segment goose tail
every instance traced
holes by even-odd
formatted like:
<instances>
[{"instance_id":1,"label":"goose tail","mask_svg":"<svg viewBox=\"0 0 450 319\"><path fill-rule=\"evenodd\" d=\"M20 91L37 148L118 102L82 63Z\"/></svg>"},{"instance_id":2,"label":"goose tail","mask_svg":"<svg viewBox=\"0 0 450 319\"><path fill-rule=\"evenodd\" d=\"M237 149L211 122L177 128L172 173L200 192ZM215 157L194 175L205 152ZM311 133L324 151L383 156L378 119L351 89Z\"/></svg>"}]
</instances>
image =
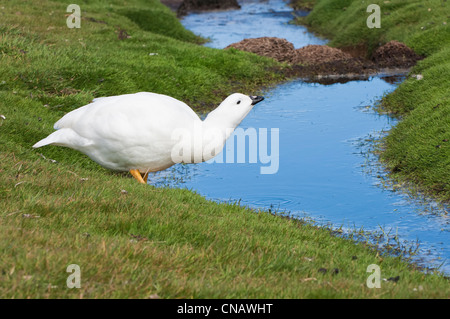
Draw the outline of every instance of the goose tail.
<instances>
[{"instance_id":1,"label":"goose tail","mask_svg":"<svg viewBox=\"0 0 450 319\"><path fill-rule=\"evenodd\" d=\"M84 147L88 146L93 143L89 140L79 135L70 128L64 128L51 133L50 135L34 144L32 147L35 148L39 148L43 146L50 145L64 146L76 149L80 147Z\"/></svg>"}]
</instances>

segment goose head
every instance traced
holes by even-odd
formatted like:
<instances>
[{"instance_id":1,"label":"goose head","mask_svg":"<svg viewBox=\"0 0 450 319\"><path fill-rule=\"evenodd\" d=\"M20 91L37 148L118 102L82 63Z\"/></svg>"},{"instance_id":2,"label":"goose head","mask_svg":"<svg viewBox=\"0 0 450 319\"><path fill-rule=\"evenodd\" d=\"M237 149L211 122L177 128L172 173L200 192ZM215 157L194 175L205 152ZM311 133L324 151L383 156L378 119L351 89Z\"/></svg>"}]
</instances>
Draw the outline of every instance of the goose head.
<instances>
[{"instance_id":1,"label":"goose head","mask_svg":"<svg viewBox=\"0 0 450 319\"><path fill-rule=\"evenodd\" d=\"M265 99L261 96L249 96L244 94L238 93L234 93L229 96L213 111L206 116L205 122L214 122L214 125L230 129L236 128L252 109L256 104Z\"/></svg>"}]
</instances>

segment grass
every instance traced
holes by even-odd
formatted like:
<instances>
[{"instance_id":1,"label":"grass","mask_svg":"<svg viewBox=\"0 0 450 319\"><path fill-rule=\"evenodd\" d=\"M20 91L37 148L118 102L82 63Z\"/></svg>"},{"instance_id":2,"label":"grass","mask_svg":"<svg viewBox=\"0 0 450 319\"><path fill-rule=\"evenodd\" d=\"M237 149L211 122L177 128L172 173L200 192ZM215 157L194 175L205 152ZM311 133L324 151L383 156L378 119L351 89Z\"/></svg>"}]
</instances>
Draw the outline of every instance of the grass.
<instances>
[{"instance_id":1,"label":"grass","mask_svg":"<svg viewBox=\"0 0 450 319\"><path fill-rule=\"evenodd\" d=\"M25 160L17 158L15 154L2 152L1 190L0 251L2 256L0 293L2 297L27 298L145 298L155 294L163 298L258 298L262 297L291 298L371 298L394 297L435 298L446 297L450 293L448 280L438 275L426 275L412 268L398 257L383 256L362 244L334 236L328 231L297 220L283 218L264 212L251 211L238 205L212 203L189 191L141 186L131 179L41 159ZM382 289L368 289L365 284L368 276L366 269L371 263L381 266L383 278L401 276L399 283L382 282ZM79 264L82 274L81 289L68 289L66 267L70 264ZM321 267L329 270L324 274L318 271ZM331 274L334 268L340 269L338 274Z\"/></svg>"},{"instance_id":2,"label":"grass","mask_svg":"<svg viewBox=\"0 0 450 319\"><path fill-rule=\"evenodd\" d=\"M259 87L280 81L280 76L270 70L281 67L271 60L242 52L216 50L196 45L203 40L183 29L172 13L157 1L90 1L79 2L83 17L81 29L68 29L65 25L65 2L44 0L38 3L26 1L0 2L0 115L0 156L0 296L4 298L147 298L156 295L162 298L441 298L450 296L448 280L438 273L426 275L399 257L385 255L365 244L334 236L329 230L305 222L272 215L268 212L251 210L239 205L210 202L191 191L143 186L127 176L108 172L77 151L53 146L33 151L30 146L52 131L52 124L68 111L88 103L94 97L144 91L164 93L189 102L198 111L207 110L234 89L254 93ZM367 268L370 264L380 265L382 278L401 276L398 282L383 281L381 290L366 288ZM66 267L75 263L81 267L81 289L68 289ZM132 36L119 41L120 30Z\"/></svg>"},{"instance_id":3,"label":"grass","mask_svg":"<svg viewBox=\"0 0 450 319\"><path fill-rule=\"evenodd\" d=\"M289 2L289 5L295 10L304 10L308 11L313 9L315 4L315 0L293 0Z\"/></svg>"},{"instance_id":4,"label":"grass","mask_svg":"<svg viewBox=\"0 0 450 319\"><path fill-rule=\"evenodd\" d=\"M405 43L419 54L427 57L413 68L410 75L395 91L384 98L382 104L383 109L401 117L402 121L393 129L383 142L382 160L391 172L391 177L400 183L407 184L416 191L425 192L445 202L450 202L450 95L449 91L450 83L450 2L442 0L394 0L390 1L374 0L369 1L335 0L316 0L314 9L309 16L298 21L308 25L315 31L332 39L330 45L340 47L360 47L365 49L368 57L380 45L392 40L397 40ZM366 27L366 20L369 15L366 11L368 4L378 4L381 9L381 29L370 29ZM412 75L423 74L423 79L419 80Z\"/></svg>"}]
</instances>

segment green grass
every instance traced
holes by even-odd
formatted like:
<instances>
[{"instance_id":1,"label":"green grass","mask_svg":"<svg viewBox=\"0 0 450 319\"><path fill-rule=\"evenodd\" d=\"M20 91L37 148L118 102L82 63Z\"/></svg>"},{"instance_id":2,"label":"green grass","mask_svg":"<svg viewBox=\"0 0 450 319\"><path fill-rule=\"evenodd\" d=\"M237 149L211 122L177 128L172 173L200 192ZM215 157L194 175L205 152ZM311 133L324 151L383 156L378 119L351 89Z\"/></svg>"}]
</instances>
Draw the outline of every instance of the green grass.
<instances>
[{"instance_id":1,"label":"green grass","mask_svg":"<svg viewBox=\"0 0 450 319\"><path fill-rule=\"evenodd\" d=\"M382 107L387 111L402 117L402 121L393 129L383 142L383 150L381 158L394 179L401 183L407 184L415 191L424 192L446 202L450 201L450 62L450 2L441 0L394 0L388 1L376 0L364 1L342 0L316 0L314 9L308 17L298 21L308 25L315 31L332 39L330 45L340 47L349 47L353 46L366 48L368 57L380 45L392 40L397 40L405 43L419 54L427 57L411 70L411 74L393 93L386 96L382 102ZM381 29L368 29L365 21L369 15L366 11L368 4L378 4L381 9ZM423 80L416 80L415 74L423 74Z\"/></svg>"},{"instance_id":2,"label":"green grass","mask_svg":"<svg viewBox=\"0 0 450 319\"><path fill-rule=\"evenodd\" d=\"M450 295L448 280L438 274L426 275L398 257L384 255L365 244L333 236L329 230L301 221L275 216L267 212L250 210L235 204L218 204L186 190L156 188L139 184L127 175L110 173L78 152L56 146L33 150L30 146L52 131L53 123L68 111L88 103L94 97L142 91L160 92L187 101L198 111L206 110L233 91L252 92L281 79L270 70L281 67L271 60L234 50L226 51L210 49L195 45L203 40L184 29L169 10L155 1L120 1L79 1L83 17L81 29L68 29L65 25L65 3L61 1L31 1L0 2L0 113L7 118L0 120L0 295L4 298L146 298L155 294L162 298L319 298L331 297L342 298L444 298ZM382 289L368 289L366 267L371 264L380 265L382 278L400 276L400 282L382 282ZM77 263L81 269L81 289L68 289L66 267ZM117 30L125 30L132 38L118 39ZM320 267L328 269L326 275L319 272ZM333 268L339 268L339 274L332 275Z\"/></svg>"},{"instance_id":3,"label":"green grass","mask_svg":"<svg viewBox=\"0 0 450 319\"><path fill-rule=\"evenodd\" d=\"M132 179L62 163L55 164L35 156L34 160L22 160L16 153L1 152L2 168L0 182L1 187L0 252L2 256L0 295L7 298L117 298L146 298L154 294L164 298L258 298L262 297L281 298L381 298L385 297L432 298L449 297L449 281L438 275L426 275L412 268L398 258L379 255L364 245L332 236L329 231L298 221L249 210L237 205L213 203L187 190L162 189L139 185ZM400 275L399 283L383 282L381 289L368 289L365 284L368 276L366 269L369 264L379 264L383 279ZM70 264L78 264L81 269L81 289L68 289L66 267ZM319 272L320 268L329 269L325 275ZM333 268L339 268L339 274L331 274Z\"/></svg>"}]
</instances>

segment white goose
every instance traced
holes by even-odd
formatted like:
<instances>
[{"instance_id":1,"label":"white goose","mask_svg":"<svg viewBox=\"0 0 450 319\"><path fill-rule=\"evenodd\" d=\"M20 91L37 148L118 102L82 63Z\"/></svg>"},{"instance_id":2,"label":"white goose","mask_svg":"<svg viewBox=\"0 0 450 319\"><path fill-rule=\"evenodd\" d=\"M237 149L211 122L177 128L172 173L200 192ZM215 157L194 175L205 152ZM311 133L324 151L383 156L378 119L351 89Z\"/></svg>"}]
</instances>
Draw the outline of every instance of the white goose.
<instances>
[{"instance_id":1,"label":"white goose","mask_svg":"<svg viewBox=\"0 0 450 319\"><path fill-rule=\"evenodd\" d=\"M226 140L255 105L265 98L258 96L252 96L236 93L229 96L202 121L196 113L186 104L169 96L154 93L143 92L139 93L97 98L91 103L70 112L53 125L57 131L33 145L33 149L48 145L64 146L80 151L102 166L115 171L129 171L141 183L146 183L148 173L163 170L179 162L188 163L206 161L218 154L222 149Z\"/></svg>"}]
</instances>

